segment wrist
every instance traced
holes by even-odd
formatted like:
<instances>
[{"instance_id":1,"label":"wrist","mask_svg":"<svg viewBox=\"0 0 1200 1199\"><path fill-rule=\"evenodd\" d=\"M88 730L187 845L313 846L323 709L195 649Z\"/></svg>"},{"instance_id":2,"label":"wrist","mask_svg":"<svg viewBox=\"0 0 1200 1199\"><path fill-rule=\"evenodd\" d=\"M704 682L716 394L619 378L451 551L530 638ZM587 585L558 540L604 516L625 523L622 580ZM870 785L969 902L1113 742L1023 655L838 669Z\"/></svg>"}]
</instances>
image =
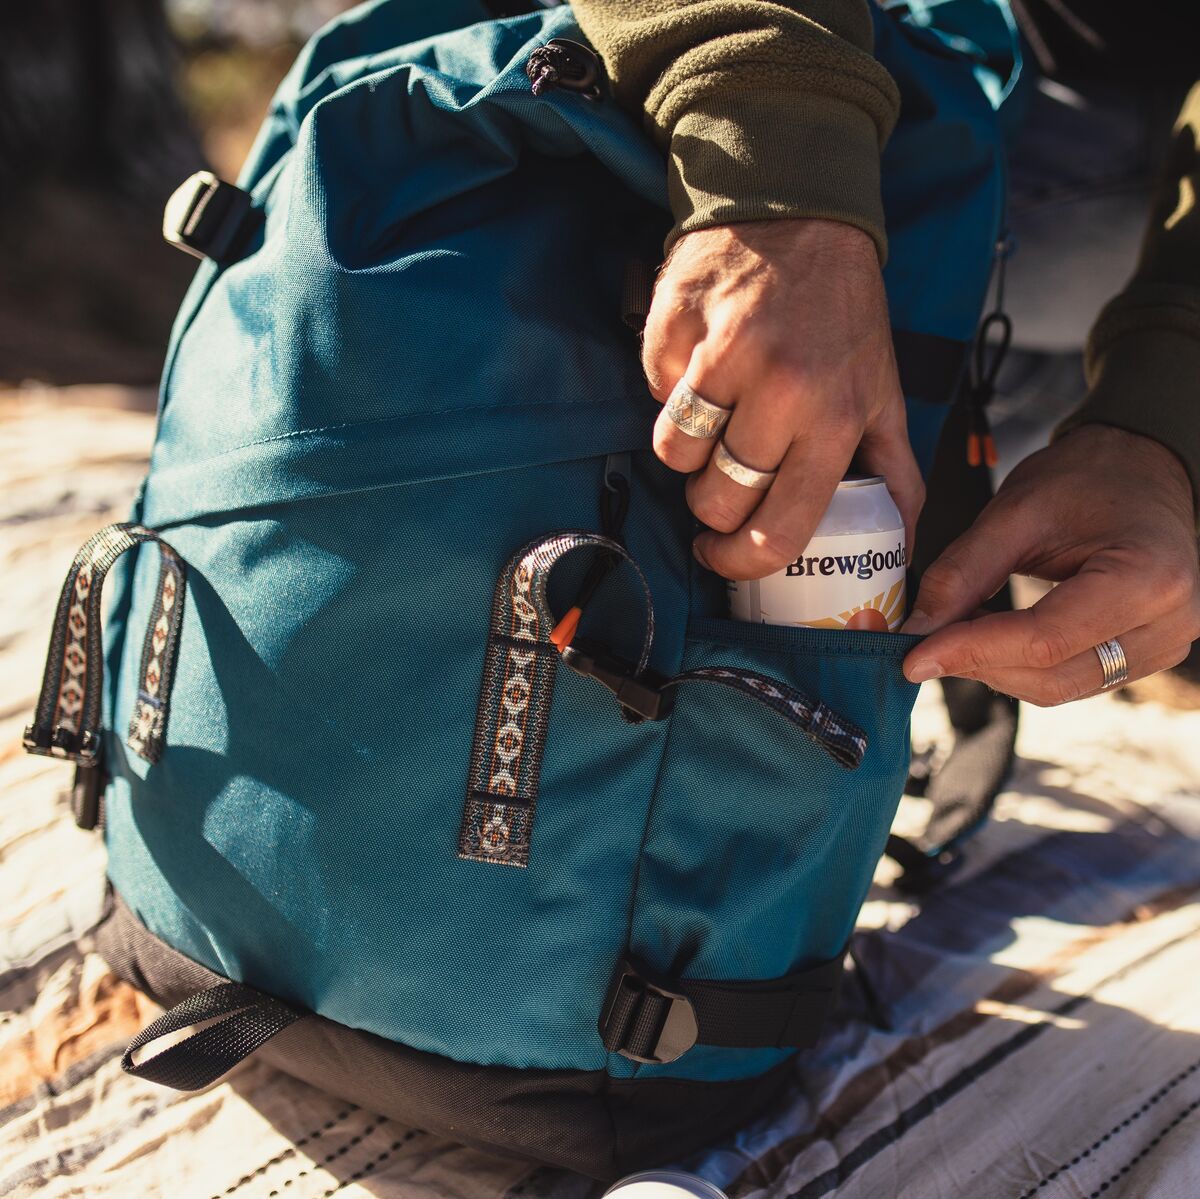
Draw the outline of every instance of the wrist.
<instances>
[{"instance_id":1,"label":"wrist","mask_svg":"<svg viewBox=\"0 0 1200 1199\"><path fill-rule=\"evenodd\" d=\"M1179 455L1169 447L1151 436L1101 422L1085 422L1066 429L1056 439L1057 444L1069 444L1090 460L1104 473L1115 471L1135 474L1151 483L1156 489L1176 498L1179 508L1189 521L1196 509L1197 500L1190 473Z\"/></svg>"}]
</instances>

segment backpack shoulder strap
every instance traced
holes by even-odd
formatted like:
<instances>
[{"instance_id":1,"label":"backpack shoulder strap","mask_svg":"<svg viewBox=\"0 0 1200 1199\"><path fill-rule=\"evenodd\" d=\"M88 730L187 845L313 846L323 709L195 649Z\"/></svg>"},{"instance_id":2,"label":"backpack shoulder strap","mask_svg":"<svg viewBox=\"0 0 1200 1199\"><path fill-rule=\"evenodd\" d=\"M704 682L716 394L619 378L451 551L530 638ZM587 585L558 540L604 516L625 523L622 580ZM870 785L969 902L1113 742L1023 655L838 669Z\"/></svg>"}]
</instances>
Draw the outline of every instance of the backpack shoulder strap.
<instances>
[{"instance_id":1,"label":"backpack shoulder strap","mask_svg":"<svg viewBox=\"0 0 1200 1199\"><path fill-rule=\"evenodd\" d=\"M961 844L985 822L1013 767L1019 710L1018 701L994 693L984 684L969 679L942 679L942 692L956 739L951 752L940 766L931 770L931 754L917 756L905 793L925 797L933 809L927 829L917 838L890 837L885 852L903 868L897 887L910 893L922 893L937 885L961 863ZM961 397L947 416L928 483L928 498L918 526L912 571L914 592L925 569L973 523L994 494L989 469L970 465L964 452L972 414ZM997 612L1013 609L1010 587L1006 586L984 606Z\"/></svg>"}]
</instances>

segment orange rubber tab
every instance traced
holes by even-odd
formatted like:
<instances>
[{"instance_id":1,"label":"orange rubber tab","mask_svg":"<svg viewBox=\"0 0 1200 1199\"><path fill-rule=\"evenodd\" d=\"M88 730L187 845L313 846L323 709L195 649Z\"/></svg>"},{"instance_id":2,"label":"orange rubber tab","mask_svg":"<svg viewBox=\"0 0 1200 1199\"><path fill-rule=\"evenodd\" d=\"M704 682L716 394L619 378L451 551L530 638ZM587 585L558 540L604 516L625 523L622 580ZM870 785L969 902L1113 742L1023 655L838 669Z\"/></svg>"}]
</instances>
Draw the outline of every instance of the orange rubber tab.
<instances>
[{"instance_id":1,"label":"orange rubber tab","mask_svg":"<svg viewBox=\"0 0 1200 1199\"><path fill-rule=\"evenodd\" d=\"M996 467L998 463L998 453L993 436L989 432L984 439L984 459L988 467Z\"/></svg>"},{"instance_id":2,"label":"orange rubber tab","mask_svg":"<svg viewBox=\"0 0 1200 1199\"><path fill-rule=\"evenodd\" d=\"M582 615L582 609L578 606L573 606L559 621L550 634L550 640L556 646L560 653L571 643L577 631Z\"/></svg>"},{"instance_id":3,"label":"orange rubber tab","mask_svg":"<svg viewBox=\"0 0 1200 1199\"><path fill-rule=\"evenodd\" d=\"M967 458L968 464L974 467L979 466L982 460L980 438L978 434L974 432L969 432L967 442Z\"/></svg>"}]
</instances>

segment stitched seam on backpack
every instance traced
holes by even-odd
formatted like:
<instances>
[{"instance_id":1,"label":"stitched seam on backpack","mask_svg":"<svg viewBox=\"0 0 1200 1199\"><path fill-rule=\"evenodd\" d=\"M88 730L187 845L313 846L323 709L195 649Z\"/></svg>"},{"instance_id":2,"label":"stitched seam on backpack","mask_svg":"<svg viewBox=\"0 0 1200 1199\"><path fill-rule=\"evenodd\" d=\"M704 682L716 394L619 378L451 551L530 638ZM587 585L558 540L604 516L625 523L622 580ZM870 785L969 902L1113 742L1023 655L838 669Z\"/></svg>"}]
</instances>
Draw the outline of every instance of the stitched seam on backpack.
<instances>
[{"instance_id":1,"label":"stitched seam on backpack","mask_svg":"<svg viewBox=\"0 0 1200 1199\"><path fill-rule=\"evenodd\" d=\"M403 422L430 416L483 411L506 412L550 408L560 408L569 412L602 406L613 406L618 402L611 397L600 400L572 402L551 401L506 405L488 404L456 406L395 415L291 431L238 444L205 458L192 460L183 465L191 467L201 465L254 447L346 430L367 428L383 424Z\"/></svg>"}]
</instances>

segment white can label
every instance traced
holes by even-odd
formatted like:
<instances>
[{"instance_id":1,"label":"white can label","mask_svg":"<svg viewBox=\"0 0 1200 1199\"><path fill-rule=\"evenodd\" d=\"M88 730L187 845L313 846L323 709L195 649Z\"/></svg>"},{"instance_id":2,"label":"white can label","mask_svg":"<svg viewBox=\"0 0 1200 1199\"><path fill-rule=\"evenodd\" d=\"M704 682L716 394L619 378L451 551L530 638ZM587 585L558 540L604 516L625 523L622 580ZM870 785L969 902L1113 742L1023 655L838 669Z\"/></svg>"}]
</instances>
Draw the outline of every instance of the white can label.
<instances>
[{"instance_id":1,"label":"white can label","mask_svg":"<svg viewBox=\"0 0 1200 1199\"><path fill-rule=\"evenodd\" d=\"M855 614L868 607L881 613L890 631L898 629L905 615L905 559L903 530L886 533L877 532L813 538L802 556L784 570L760 580L729 583L732 618L776 625L795 625L842 630Z\"/></svg>"}]
</instances>

